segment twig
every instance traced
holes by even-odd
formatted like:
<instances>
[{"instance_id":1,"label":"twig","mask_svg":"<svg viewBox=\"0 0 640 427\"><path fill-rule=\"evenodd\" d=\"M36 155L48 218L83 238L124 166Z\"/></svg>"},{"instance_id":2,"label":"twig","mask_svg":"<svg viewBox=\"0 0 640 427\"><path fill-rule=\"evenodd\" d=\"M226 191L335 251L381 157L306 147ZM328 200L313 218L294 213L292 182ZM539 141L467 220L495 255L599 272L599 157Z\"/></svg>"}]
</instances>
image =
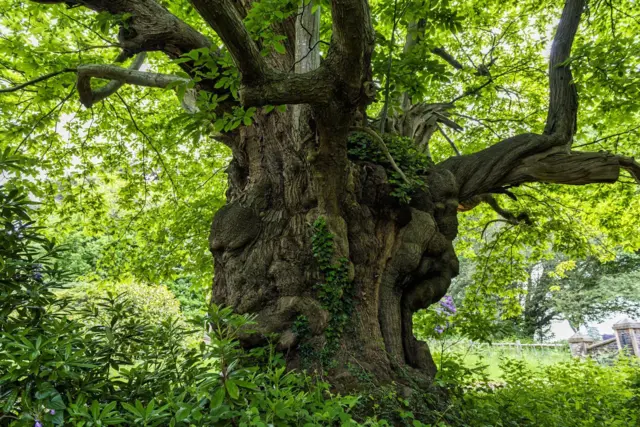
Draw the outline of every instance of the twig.
<instances>
[{"instance_id":1,"label":"twig","mask_svg":"<svg viewBox=\"0 0 640 427\"><path fill-rule=\"evenodd\" d=\"M58 108L62 108L67 101L71 98L75 91L75 84L72 89L68 95L56 105L56 106L43 116L39 118L36 122L32 127L28 133L16 148L14 151L14 154L18 153L22 146L29 138L34 131L41 122L55 112Z\"/></svg>"},{"instance_id":2,"label":"twig","mask_svg":"<svg viewBox=\"0 0 640 427\"><path fill-rule=\"evenodd\" d=\"M125 107L132 122L137 131L145 138L150 146L158 157L159 162L166 174L172 186L174 194L174 198L178 201L177 194L177 188L169 171L165 164L161 154L152 142L151 138L139 127L135 119L129 106L125 101L120 94L116 92L115 95L118 97ZM146 177L145 180L146 183Z\"/></svg>"},{"instance_id":3,"label":"twig","mask_svg":"<svg viewBox=\"0 0 640 427\"><path fill-rule=\"evenodd\" d=\"M0 93L9 93L18 91L24 88L37 83L50 79L59 75L72 72L76 72L78 70L71 68L65 68L65 69L58 71L53 72L39 77L30 81L12 87L0 89Z\"/></svg>"},{"instance_id":4,"label":"twig","mask_svg":"<svg viewBox=\"0 0 640 427\"><path fill-rule=\"evenodd\" d=\"M596 144L611 138L627 134L627 133L631 133L636 130L640 129L640 125L632 128L628 130L613 134L603 137L597 139L590 142L573 146L573 148L578 148Z\"/></svg>"},{"instance_id":5,"label":"twig","mask_svg":"<svg viewBox=\"0 0 640 427\"><path fill-rule=\"evenodd\" d=\"M457 156L461 156L461 153L455 144L450 138L444 131L440 125L436 122L436 126L438 130L449 143L455 152Z\"/></svg>"}]
</instances>

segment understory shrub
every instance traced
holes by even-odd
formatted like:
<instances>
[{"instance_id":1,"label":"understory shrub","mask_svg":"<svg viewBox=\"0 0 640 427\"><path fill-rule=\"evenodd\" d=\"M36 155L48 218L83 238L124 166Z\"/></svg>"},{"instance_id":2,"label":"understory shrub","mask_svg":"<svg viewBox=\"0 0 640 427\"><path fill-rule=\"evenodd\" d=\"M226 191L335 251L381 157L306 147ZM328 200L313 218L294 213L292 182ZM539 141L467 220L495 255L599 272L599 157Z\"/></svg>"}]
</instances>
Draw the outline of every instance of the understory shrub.
<instances>
[{"instance_id":1,"label":"understory shrub","mask_svg":"<svg viewBox=\"0 0 640 427\"><path fill-rule=\"evenodd\" d=\"M158 324L168 319L184 319L180 303L173 293L164 285L148 285L129 279L117 283L105 282L83 283L75 283L61 291L57 292L58 297L71 299L72 304L85 309L93 304L110 296L122 295L126 297L132 311L138 317L142 317L152 323Z\"/></svg>"},{"instance_id":2,"label":"understory shrub","mask_svg":"<svg viewBox=\"0 0 640 427\"><path fill-rule=\"evenodd\" d=\"M452 401L450 422L454 425L479 427L490 426L598 427L603 426L640 426L640 361L623 357L616 360L613 366L604 366L591 359L558 363L540 368L533 368L522 359L504 358L501 364L504 382L481 380L474 383L467 380L465 387L458 389ZM480 378L467 368L461 368L458 372L462 375ZM448 365L448 375L452 375L456 361Z\"/></svg>"},{"instance_id":3,"label":"understory shrub","mask_svg":"<svg viewBox=\"0 0 640 427\"><path fill-rule=\"evenodd\" d=\"M55 425L88 426L127 425L136 426L196 426L229 425L239 426L355 424L349 413L359 398L331 394L328 384L304 374L286 371L283 359L268 346L251 352L242 351L236 337L241 328L246 334L253 320L248 316L235 315L227 308L211 306L206 314L193 320L193 325L172 317L159 318L159 313L145 311L140 299L145 297L129 290L88 298L83 305L59 292L67 281L60 263L62 255L55 243L44 239L30 217L32 203L28 201L24 189L5 185L0 188L1 216L0 247L0 425L38 427ZM211 325L206 342L202 339L204 323Z\"/></svg>"}]
</instances>

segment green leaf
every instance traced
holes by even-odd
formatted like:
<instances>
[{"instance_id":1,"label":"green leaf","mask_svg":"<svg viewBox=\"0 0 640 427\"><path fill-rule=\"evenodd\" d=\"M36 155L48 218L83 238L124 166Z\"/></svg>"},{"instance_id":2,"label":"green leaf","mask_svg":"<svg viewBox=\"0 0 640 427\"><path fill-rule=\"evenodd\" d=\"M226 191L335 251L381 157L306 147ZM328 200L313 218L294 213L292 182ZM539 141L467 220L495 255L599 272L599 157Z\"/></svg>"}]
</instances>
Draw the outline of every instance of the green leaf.
<instances>
[{"instance_id":1,"label":"green leaf","mask_svg":"<svg viewBox=\"0 0 640 427\"><path fill-rule=\"evenodd\" d=\"M239 390L234 380L227 379L225 382L225 386L227 391L232 399L237 399L239 396Z\"/></svg>"},{"instance_id":2,"label":"green leaf","mask_svg":"<svg viewBox=\"0 0 640 427\"><path fill-rule=\"evenodd\" d=\"M235 383L240 387L253 390L259 390L258 386L255 384L247 381L241 380L234 380Z\"/></svg>"},{"instance_id":3,"label":"green leaf","mask_svg":"<svg viewBox=\"0 0 640 427\"><path fill-rule=\"evenodd\" d=\"M182 408L181 408L176 412L175 417L176 422L181 422L185 420L185 419L189 417L191 411L191 407L184 407ZM213 406L216 407L220 405L218 405Z\"/></svg>"},{"instance_id":4,"label":"green leaf","mask_svg":"<svg viewBox=\"0 0 640 427\"><path fill-rule=\"evenodd\" d=\"M285 54L286 52L285 46L278 42L276 42L272 45L276 52L277 52L280 54Z\"/></svg>"},{"instance_id":5,"label":"green leaf","mask_svg":"<svg viewBox=\"0 0 640 427\"><path fill-rule=\"evenodd\" d=\"M214 409L215 408L219 407L223 402L226 395L226 392L224 387L219 387L215 392L211 400L211 405Z\"/></svg>"},{"instance_id":6,"label":"green leaf","mask_svg":"<svg viewBox=\"0 0 640 427\"><path fill-rule=\"evenodd\" d=\"M59 394L50 399L49 404L48 404L51 409L60 410L62 410L66 408L66 406L61 396Z\"/></svg>"},{"instance_id":7,"label":"green leaf","mask_svg":"<svg viewBox=\"0 0 640 427\"><path fill-rule=\"evenodd\" d=\"M18 395L18 391L17 389L13 389L10 393L8 397L7 397L3 406L3 410L5 413L9 413L17 399Z\"/></svg>"}]
</instances>

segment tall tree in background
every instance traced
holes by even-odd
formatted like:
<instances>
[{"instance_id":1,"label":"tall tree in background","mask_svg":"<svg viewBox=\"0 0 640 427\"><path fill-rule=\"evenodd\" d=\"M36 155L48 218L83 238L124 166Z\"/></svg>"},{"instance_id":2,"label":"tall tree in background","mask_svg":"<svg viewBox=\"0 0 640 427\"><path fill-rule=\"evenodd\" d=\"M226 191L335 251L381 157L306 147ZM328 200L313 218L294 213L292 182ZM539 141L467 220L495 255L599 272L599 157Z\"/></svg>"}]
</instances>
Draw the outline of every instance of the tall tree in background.
<instances>
[{"instance_id":1,"label":"tall tree in background","mask_svg":"<svg viewBox=\"0 0 640 427\"><path fill-rule=\"evenodd\" d=\"M442 298L459 269L453 243L458 231L458 213L486 202L511 224L527 224L530 218L501 209L494 194L513 195L510 189L530 182L575 185L618 182L622 170L640 180L640 165L628 156L573 150L578 125L578 102L571 51L583 15L606 2L579 0L567 0L560 15L555 1L523 10L515 3L509 5L522 22L535 19L534 11L558 21L548 57L548 96L546 121L541 126L539 110L525 133L516 134L482 149L485 138L467 146L465 153L416 170L394 160L378 131L410 139L425 155L441 160L431 138L440 133L457 153L459 149L443 127L460 128L448 118L448 110L473 119L474 100L460 108L457 103L464 98L473 99L488 86L509 94L509 85L496 83L504 75L532 72L525 62L496 73L494 53L504 33L489 33L494 46L466 46L484 58L482 64L474 64L464 45L455 50L466 55L474 66L466 66L428 36L439 25L447 29L450 43L465 32L458 13L472 16L486 6L492 10L503 5L466 2L459 12L449 1L375 3L374 22L367 0L334 0L322 10L325 40L321 40L317 8L281 1L196 0L173 7L175 14L155 0L34 0L53 8L89 8L100 23L116 22L119 27L119 61L135 57L129 69L114 65L80 63L0 91L13 93L28 90L63 74L76 74L79 99L87 108L117 96L123 84L178 89L186 110L209 119L210 131L231 150L226 204L214 217L209 244L216 263L212 300L243 313L255 313L262 337L276 333L278 349L285 351L291 366L299 366L308 353L318 354L322 364L329 355L332 379L341 384L356 381L345 368L352 360L381 382L409 377L428 383L436 371L427 346L413 337L412 315ZM448 66L474 77L457 97L425 105L424 88L440 85L436 77ZM183 70L175 75L141 71L145 52L162 51ZM356 133L380 150L383 162L349 158L348 141ZM376 38L373 27L391 15L392 29ZM596 94L608 102L618 89L601 85ZM421 62L438 70L418 82ZM408 189L410 200L389 196L397 187ZM397 34L405 35L402 60L398 60ZM376 108L371 108L379 81L384 81ZM91 79L108 79L111 83L96 89ZM624 91L637 94L637 81ZM616 83L635 68L624 68ZM250 339L246 346L260 345L261 340ZM490 128L492 116L480 121ZM583 43L581 52L589 52L589 42ZM277 105L293 105L289 109L271 108ZM505 51L518 51L517 42ZM221 45L204 24L214 30Z\"/></svg>"},{"instance_id":2,"label":"tall tree in background","mask_svg":"<svg viewBox=\"0 0 640 427\"><path fill-rule=\"evenodd\" d=\"M576 262L555 260L539 264L534 267L528 282L523 314L523 322L524 333L532 337L539 336L544 337L553 320L566 320L574 332L578 332L580 328L592 322L600 322L612 315L624 314L633 318L640 314L640 260L637 254L620 254L615 260L603 263L596 259L590 258Z\"/></svg>"}]
</instances>

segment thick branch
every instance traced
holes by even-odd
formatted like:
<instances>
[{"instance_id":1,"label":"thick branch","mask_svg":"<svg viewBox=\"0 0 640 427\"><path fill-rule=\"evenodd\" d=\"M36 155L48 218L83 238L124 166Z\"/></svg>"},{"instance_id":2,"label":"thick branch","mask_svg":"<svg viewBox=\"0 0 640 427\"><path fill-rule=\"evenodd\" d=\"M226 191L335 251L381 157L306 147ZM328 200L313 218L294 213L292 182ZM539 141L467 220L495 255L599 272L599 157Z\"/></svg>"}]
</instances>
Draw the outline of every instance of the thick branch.
<instances>
[{"instance_id":1,"label":"thick branch","mask_svg":"<svg viewBox=\"0 0 640 427\"><path fill-rule=\"evenodd\" d=\"M515 178L506 179L519 165L532 162L541 157L546 158L551 154L568 153L567 146L571 141L576 126L577 106L577 95L568 61L571 49L584 7L584 0L566 0L561 19L554 38L550 56L550 103L547 124L543 135L523 134L510 138L472 155L450 158L438 166L454 172L459 188L459 200L463 201L515 180ZM595 174L595 182L603 182L602 171ZM580 183L589 183L588 179L584 176L576 181ZM544 178L540 177L543 182L557 182ZM608 166L607 171L613 170Z\"/></svg>"},{"instance_id":2,"label":"thick branch","mask_svg":"<svg viewBox=\"0 0 640 427\"><path fill-rule=\"evenodd\" d=\"M333 95L333 83L330 74L326 68L321 67L303 74L285 73L268 73L264 81L254 85L242 85L239 94L241 103L246 107L269 105L281 105L310 104L315 105L328 103Z\"/></svg>"},{"instance_id":3,"label":"thick branch","mask_svg":"<svg viewBox=\"0 0 640 427\"><path fill-rule=\"evenodd\" d=\"M583 185L593 183L609 183L618 181L620 169L627 170L640 184L640 165L631 158L614 155L604 152L567 152L565 148L556 146L556 138L544 135L524 134L506 140L478 153L471 155L451 158L437 166L447 169L454 173L459 186L459 201L468 200L479 194L489 193L499 188L507 186L515 186L528 182L537 182L576 185Z\"/></svg>"},{"instance_id":4,"label":"thick branch","mask_svg":"<svg viewBox=\"0 0 640 427\"><path fill-rule=\"evenodd\" d=\"M317 104L328 103L334 93L333 77L326 67L320 67L304 73L294 73L280 72L273 69L267 64L242 21L240 13L237 8L231 0L190 0L194 6L203 17L218 34L231 54L242 76L242 86L240 90L240 99L243 106L248 107L267 105L298 104ZM319 15L315 14L314 22L318 20Z\"/></svg>"},{"instance_id":5,"label":"thick branch","mask_svg":"<svg viewBox=\"0 0 640 427\"><path fill-rule=\"evenodd\" d=\"M569 63L572 45L576 34L585 5L585 0L566 0L562 14L553 42L550 53L549 70L550 89L549 108L544 134L559 134L569 142L576 130L577 126L578 98Z\"/></svg>"},{"instance_id":6,"label":"thick branch","mask_svg":"<svg viewBox=\"0 0 640 427\"><path fill-rule=\"evenodd\" d=\"M522 160L554 148L557 143L557 139L546 135L522 134L505 140L477 153L455 157L451 157L437 166L451 171L456 178L459 188L459 200L463 201L479 194L489 193L491 189L498 187L505 176Z\"/></svg>"},{"instance_id":7,"label":"thick branch","mask_svg":"<svg viewBox=\"0 0 640 427\"><path fill-rule=\"evenodd\" d=\"M359 91L362 83L362 79L368 71L370 56L373 49L374 40L369 7L367 0L332 0L332 39L327 61L338 75L350 85L355 90Z\"/></svg>"},{"instance_id":8,"label":"thick branch","mask_svg":"<svg viewBox=\"0 0 640 427\"><path fill-rule=\"evenodd\" d=\"M149 87L164 88L176 82L187 83L188 79L172 75L156 73L141 72L134 69L126 69L112 65L93 65L82 65L78 67L78 89L82 103L89 108L94 104L94 94L91 89L90 82L91 78L99 78L113 80L123 83ZM97 96L103 96L112 88L108 88L107 90Z\"/></svg>"},{"instance_id":9,"label":"thick branch","mask_svg":"<svg viewBox=\"0 0 640 427\"><path fill-rule=\"evenodd\" d=\"M569 153L554 153L536 158L527 159L513 169L501 181L498 185L517 185L528 182L540 182L573 185L581 185L593 183L610 183L618 181L621 168L627 171L640 183L640 165L632 158L615 155L604 152L578 152L574 151Z\"/></svg>"},{"instance_id":10,"label":"thick branch","mask_svg":"<svg viewBox=\"0 0 640 427\"><path fill-rule=\"evenodd\" d=\"M126 83L122 80L112 80L104 86L95 90L91 89L90 81L91 77L87 76L80 77L82 76L78 72L78 89L81 103L86 107L89 108L96 103L102 101L116 92ZM138 54L129 68L131 70L139 70L142 66L146 58L146 54L143 52Z\"/></svg>"},{"instance_id":11,"label":"thick branch","mask_svg":"<svg viewBox=\"0 0 640 427\"><path fill-rule=\"evenodd\" d=\"M163 6L153 0L31 0L37 3L45 4L64 3L68 5L81 5L99 12L107 12L114 15L127 13L131 15L127 23L128 31L121 31L119 44L126 53L130 56L143 51L162 51L174 58L195 49L212 46L210 40L172 14Z\"/></svg>"},{"instance_id":12,"label":"thick branch","mask_svg":"<svg viewBox=\"0 0 640 427\"><path fill-rule=\"evenodd\" d=\"M242 76L243 82L253 82L262 80L268 68L257 46L243 23L239 11L230 0L191 0L192 4L200 14L215 31L222 40L233 58Z\"/></svg>"}]
</instances>

